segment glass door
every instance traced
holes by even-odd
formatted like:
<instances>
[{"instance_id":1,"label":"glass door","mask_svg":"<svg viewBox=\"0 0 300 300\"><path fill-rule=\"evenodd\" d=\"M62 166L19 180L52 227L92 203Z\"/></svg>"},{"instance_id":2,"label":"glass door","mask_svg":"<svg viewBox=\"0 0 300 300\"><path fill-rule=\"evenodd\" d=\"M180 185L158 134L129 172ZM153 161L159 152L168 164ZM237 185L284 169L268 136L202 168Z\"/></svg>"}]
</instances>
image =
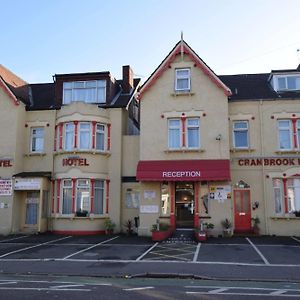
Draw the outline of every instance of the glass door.
<instances>
[{"instance_id":1,"label":"glass door","mask_svg":"<svg viewBox=\"0 0 300 300\"><path fill-rule=\"evenodd\" d=\"M39 203L39 192L27 192L26 203L26 209L25 226L37 226L38 221Z\"/></svg>"}]
</instances>

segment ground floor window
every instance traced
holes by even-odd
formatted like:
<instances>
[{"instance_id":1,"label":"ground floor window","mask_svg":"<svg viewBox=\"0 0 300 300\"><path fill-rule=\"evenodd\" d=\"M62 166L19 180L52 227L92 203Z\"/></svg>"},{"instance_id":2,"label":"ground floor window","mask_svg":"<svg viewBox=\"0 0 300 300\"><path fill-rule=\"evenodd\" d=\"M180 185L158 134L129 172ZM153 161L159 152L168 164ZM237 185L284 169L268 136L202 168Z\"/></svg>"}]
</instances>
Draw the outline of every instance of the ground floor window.
<instances>
[{"instance_id":1,"label":"ground floor window","mask_svg":"<svg viewBox=\"0 0 300 300\"><path fill-rule=\"evenodd\" d=\"M61 213L64 215L69 215L75 213L80 216L84 216L91 213L100 215L104 213L105 204L105 187L104 180L98 179L63 179L62 182L62 196Z\"/></svg>"},{"instance_id":2,"label":"ground floor window","mask_svg":"<svg viewBox=\"0 0 300 300\"><path fill-rule=\"evenodd\" d=\"M292 213L300 210L300 178L289 178L287 179L273 179L273 195L275 211L276 214L288 213Z\"/></svg>"},{"instance_id":3,"label":"ground floor window","mask_svg":"<svg viewBox=\"0 0 300 300\"><path fill-rule=\"evenodd\" d=\"M28 225L37 225L38 219L39 201L39 192L27 192L26 207L26 215L25 224Z\"/></svg>"}]
</instances>

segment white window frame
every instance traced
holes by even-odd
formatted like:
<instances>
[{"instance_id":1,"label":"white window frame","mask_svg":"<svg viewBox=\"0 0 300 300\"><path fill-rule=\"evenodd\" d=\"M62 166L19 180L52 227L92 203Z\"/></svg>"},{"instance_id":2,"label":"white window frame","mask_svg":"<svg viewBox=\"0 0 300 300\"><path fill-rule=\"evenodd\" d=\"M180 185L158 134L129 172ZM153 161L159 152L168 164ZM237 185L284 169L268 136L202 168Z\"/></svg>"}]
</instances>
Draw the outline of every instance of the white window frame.
<instances>
[{"instance_id":1,"label":"white window frame","mask_svg":"<svg viewBox=\"0 0 300 300\"><path fill-rule=\"evenodd\" d=\"M293 142L292 137L293 133L292 124L291 120L287 119L278 119L277 122L277 127L278 143L278 147L280 151L285 151L292 150L293 148ZM281 148L280 137L280 131L283 130L289 130L290 144L290 148ZM286 121L290 124L289 125L288 127L280 126L280 121Z\"/></svg>"},{"instance_id":2,"label":"white window frame","mask_svg":"<svg viewBox=\"0 0 300 300\"><path fill-rule=\"evenodd\" d=\"M63 104L65 105L70 104L73 102L77 102L92 103L101 104L106 103L106 81L105 79L101 79L99 80L79 81L75 81L73 82L67 81L63 83ZM90 100L92 101L87 100L77 99L75 97L75 90L78 90L76 89L81 89L85 90L90 89L95 89L95 99ZM71 91L71 99L70 101L66 101L65 91ZM104 99L99 99L100 93L100 89L104 95ZM89 87L88 84L93 82L95 82L95 87ZM76 87L76 83L77 85L82 82L82 87ZM67 87L67 85L71 85L71 87Z\"/></svg>"},{"instance_id":3,"label":"white window frame","mask_svg":"<svg viewBox=\"0 0 300 300\"><path fill-rule=\"evenodd\" d=\"M45 131L44 127L40 127L42 126L38 127L31 127L30 132L30 152L35 153L43 153L44 151L44 147L45 139L44 134L45 136ZM36 148L36 141L37 139L41 139L42 141L42 147L41 149L37 149L33 149L33 141L35 138L35 148ZM41 133L33 133L34 130L41 130Z\"/></svg>"},{"instance_id":4,"label":"white window frame","mask_svg":"<svg viewBox=\"0 0 300 300\"><path fill-rule=\"evenodd\" d=\"M79 150L83 151L87 151L91 149L92 147L92 129L91 131L92 125L91 127L91 122L79 122L78 125L78 130L77 145ZM85 133L88 132L89 134L89 143L88 147L84 148L85 147L81 147L81 134L85 132ZM87 129L81 129L81 125L85 125L85 124L89 125L89 128Z\"/></svg>"},{"instance_id":5,"label":"white window frame","mask_svg":"<svg viewBox=\"0 0 300 300\"><path fill-rule=\"evenodd\" d=\"M69 151L73 150L74 149L75 137L75 126L73 122L68 122L64 124L64 131L63 135L64 145L64 150ZM66 145L67 139L67 133L71 133L72 140L72 144L70 148L67 148L67 143ZM70 125L72 129L68 129L68 125Z\"/></svg>"},{"instance_id":6,"label":"white window frame","mask_svg":"<svg viewBox=\"0 0 300 300\"><path fill-rule=\"evenodd\" d=\"M288 87L288 78L294 78L292 77L300 78L300 74L286 74L284 75L278 75L274 76L274 88L275 90L280 92L281 91L296 91L300 90L300 85L298 89L297 87L294 89ZM279 79L285 79L285 88L280 89L279 86Z\"/></svg>"},{"instance_id":7,"label":"white window frame","mask_svg":"<svg viewBox=\"0 0 300 300\"><path fill-rule=\"evenodd\" d=\"M93 214L98 215L103 215L105 214L106 204L105 184L105 180L101 179L95 179L94 184L94 197L93 201L94 201L93 205L94 209ZM96 190L100 190L102 194L103 203L102 204L102 214L100 213L95 212L95 206L96 208L95 202L96 204ZM96 184L97 180L98 182L102 182L102 187L97 187Z\"/></svg>"},{"instance_id":8,"label":"white window frame","mask_svg":"<svg viewBox=\"0 0 300 300\"><path fill-rule=\"evenodd\" d=\"M200 149L201 147L200 130L200 118L198 117L191 117L186 119L186 125L185 123L186 128L185 141L186 147L189 149ZM195 147L189 146L188 135L189 129L193 129L196 128L198 129L198 146ZM189 125L188 122L190 120L196 120L198 121L198 125Z\"/></svg>"},{"instance_id":9,"label":"white window frame","mask_svg":"<svg viewBox=\"0 0 300 300\"><path fill-rule=\"evenodd\" d=\"M106 128L105 124L101 123L96 123L95 134L95 147L96 151L104 152L106 148ZM103 135L103 149L97 149L97 133L101 135ZM98 126L103 126L103 130L98 129Z\"/></svg>"},{"instance_id":10,"label":"white window frame","mask_svg":"<svg viewBox=\"0 0 300 300\"><path fill-rule=\"evenodd\" d=\"M282 215L284 212L284 198L283 187L283 183L282 179L273 178L273 193L274 207L274 211L276 215ZM280 200L280 204L281 210L277 212L276 211L276 196L275 190L279 190ZM276 186L274 181L276 180L279 184L279 186Z\"/></svg>"},{"instance_id":11,"label":"white window frame","mask_svg":"<svg viewBox=\"0 0 300 300\"><path fill-rule=\"evenodd\" d=\"M182 130L181 119L179 118L169 118L168 121L168 148L172 150L174 150L182 148ZM170 130L173 129L179 129L179 146L177 147L171 147L170 142ZM178 120L179 122L179 126L170 126L170 121L175 121L173 120Z\"/></svg>"},{"instance_id":12,"label":"white window frame","mask_svg":"<svg viewBox=\"0 0 300 300\"><path fill-rule=\"evenodd\" d=\"M72 179L63 179L61 183L61 200L60 211L62 215L67 216L71 216L73 214L72 209L72 197L73 187L73 183ZM64 189L69 189L71 192L71 201L70 205L71 209L70 208L70 213L64 213L63 209L64 205ZM66 185L66 183L70 183L70 185Z\"/></svg>"},{"instance_id":13,"label":"white window frame","mask_svg":"<svg viewBox=\"0 0 300 300\"><path fill-rule=\"evenodd\" d=\"M232 131L233 145L234 149L248 149L250 148L249 133L249 121L247 120L235 120L234 122L233 120ZM235 133L237 132L246 132L247 134L247 146L237 146L236 144L236 140ZM235 124L237 124L238 123L244 123L248 126L245 128L235 128Z\"/></svg>"},{"instance_id":14,"label":"white window frame","mask_svg":"<svg viewBox=\"0 0 300 300\"><path fill-rule=\"evenodd\" d=\"M287 181L288 205L288 211L289 213L293 213L295 210L299 210L299 207L296 207L298 201L299 202L300 202L300 182L300 178L295 177L293 178L288 178ZM293 192L296 197L297 195L296 188L297 188L299 193L298 196L299 198L295 197L292 201L289 196L289 190L293 189ZM298 182L298 185L295 185L295 180L299 181ZM289 183L292 181L292 184Z\"/></svg>"},{"instance_id":15,"label":"white window frame","mask_svg":"<svg viewBox=\"0 0 300 300\"><path fill-rule=\"evenodd\" d=\"M75 200L75 212L82 211L87 211L89 214L91 210L91 183L89 179L78 178L76 181L76 185ZM80 207L78 207L78 199L79 190L82 189L88 190L88 208L85 209L85 208L81 210L82 206L82 202L80 205ZM85 199L81 199L81 203L83 200Z\"/></svg>"},{"instance_id":16,"label":"white window frame","mask_svg":"<svg viewBox=\"0 0 300 300\"><path fill-rule=\"evenodd\" d=\"M179 69L175 69L175 90L180 92L189 91L191 90L191 70L188 68L177 68ZM178 88L178 80L180 79L188 79L188 87L186 88ZM188 71L188 75L184 75L184 76L179 74L180 71Z\"/></svg>"}]
</instances>

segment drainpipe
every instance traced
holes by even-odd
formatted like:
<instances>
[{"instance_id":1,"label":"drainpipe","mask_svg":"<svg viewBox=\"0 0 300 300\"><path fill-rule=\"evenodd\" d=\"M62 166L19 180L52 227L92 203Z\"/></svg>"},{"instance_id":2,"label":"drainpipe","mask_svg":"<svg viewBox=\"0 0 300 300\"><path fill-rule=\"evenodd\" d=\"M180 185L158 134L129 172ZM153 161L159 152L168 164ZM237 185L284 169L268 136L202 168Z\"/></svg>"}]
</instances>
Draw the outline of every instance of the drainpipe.
<instances>
[{"instance_id":1,"label":"drainpipe","mask_svg":"<svg viewBox=\"0 0 300 300\"><path fill-rule=\"evenodd\" d=\"M267 210L266 191L266 186L265 181L266 177L265 172L265 167L263 162L262 165L262 174L263 194L264 210L265 226L265 230L266 234L269 234L269 223ZM261 155L262 159L263 159L265 155L263 139L264 126L263 119L263 113L262 111L263 101L261 98L259 105L260 125L260 135L261 151Z\"/></svg>"}]
</instances>

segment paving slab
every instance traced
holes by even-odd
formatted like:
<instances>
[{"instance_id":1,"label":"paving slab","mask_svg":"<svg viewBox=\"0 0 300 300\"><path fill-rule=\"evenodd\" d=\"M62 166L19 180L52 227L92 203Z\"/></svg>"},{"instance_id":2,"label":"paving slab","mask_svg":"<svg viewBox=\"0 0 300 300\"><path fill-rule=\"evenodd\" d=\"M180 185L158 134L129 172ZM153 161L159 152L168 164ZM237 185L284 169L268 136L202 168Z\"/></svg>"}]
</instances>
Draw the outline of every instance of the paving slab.
<instances>
[{"instance_id":1,"label":"paving slab","mask_svg":"<svg viewBox=\"0 0 300 300\"><path fill-rule=\"evenodd\" d=\"M237 245L216 245L202 244L199 252L197 261L202 262L209 262L238 263L261 264L265 263L263 261L255 250L250 244L246 245L245 244Z\"/></svg>"}]
</instances>

